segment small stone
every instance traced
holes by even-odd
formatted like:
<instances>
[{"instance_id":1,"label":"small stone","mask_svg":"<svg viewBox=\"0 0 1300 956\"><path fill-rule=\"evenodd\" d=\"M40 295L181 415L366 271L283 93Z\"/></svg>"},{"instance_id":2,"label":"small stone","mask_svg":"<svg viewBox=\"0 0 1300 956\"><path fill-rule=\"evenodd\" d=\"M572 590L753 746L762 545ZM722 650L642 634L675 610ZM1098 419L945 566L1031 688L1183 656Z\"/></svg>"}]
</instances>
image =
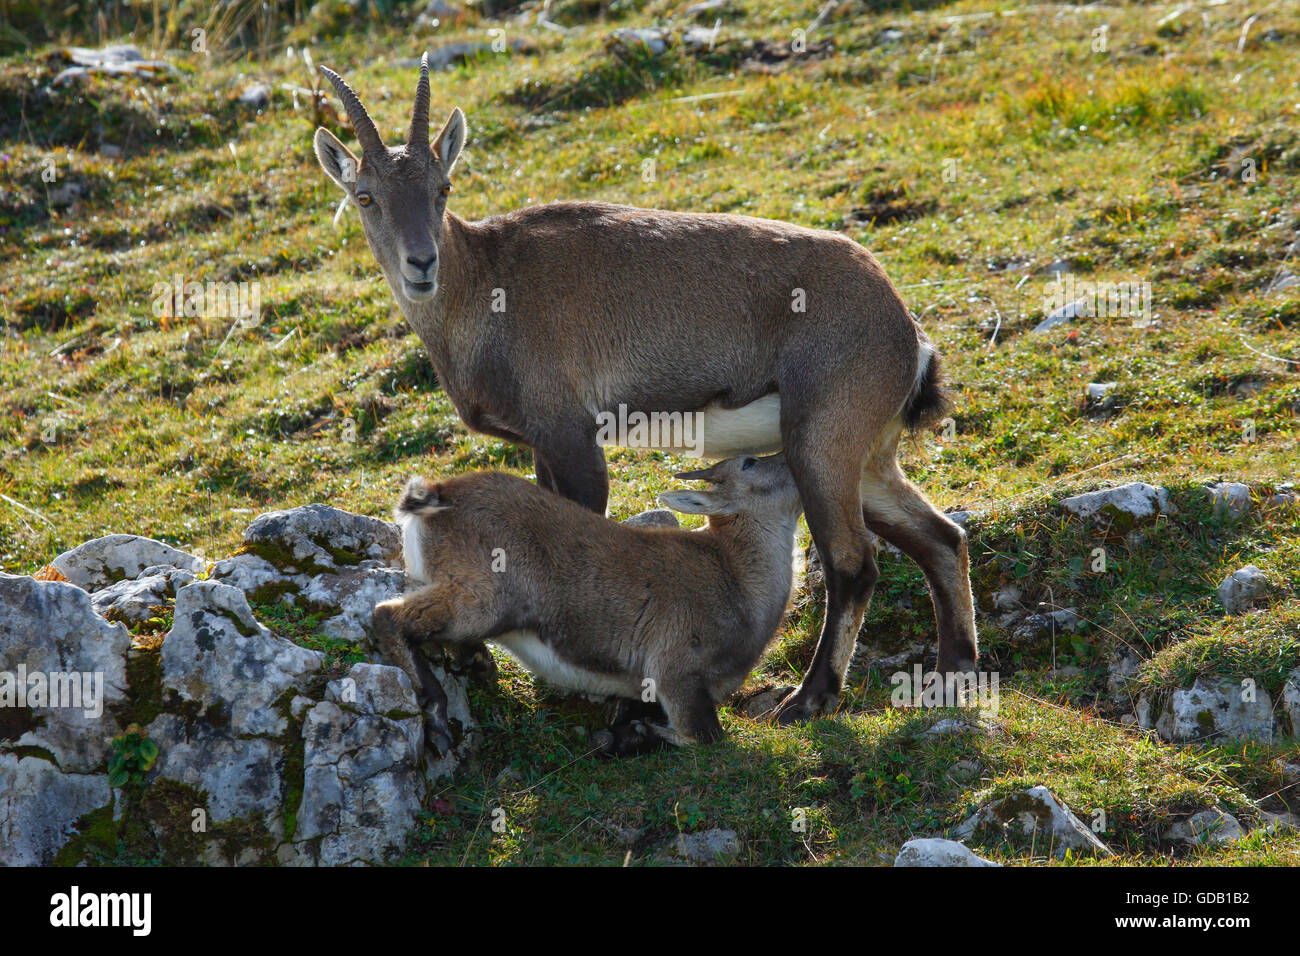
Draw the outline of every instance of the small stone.
<instances>
[{"instance_id":1,"label":"small stone","mask_svg":"<svg viewBox=\"0 0 1300 956\"><path fill-rule=\"evenodd\" d=\"M716 828L705 831L680 835L670 845L671 852L681 859L691 863L709 863L726 861L740 853L740 844L738 836L734 830Z\"/></svg>"},{"instance_id":2,"label":"small stone","mask_svg":"<svg viewBox=\"0 0 1300 956\"><path fill-rule=\"evenodd\" d=\"M1276 813L1268 811L1260 811L1261 823L1265 833L1274 834L1287 830L1300 828L1300 816L1287 812Z\"/></svg>"},{"instance_id":3,"label":"small stone","mask_svg":"<svg viewBox=\"0 0 1300 956\"><path fill-rule=\"evenodd\" d=\"M1300 497L1288 486L1266 496L1261 503L1261 510L1267 512L1278 510L1292 510L1300 508Z\"/></svg>"},{"instance_id":4,"label":"small stone","mask_svg":"<svg viewBox=\"0 0 1300 956\"><path fill-rule=\"evenodd\" d=\"M1116 487L1099 490L1065 498L1060 503L1064 510L1083 518L1106 516L1113 518L1148 519L1160 514L1169 514L1174 512L1167 490L1141 482L1133 482Z\"/></svg>"},{"instance_id":5,"label":"small stone","mask_svg":"<svg viewBox=\"0 0 1300 956\"><path fill-rule=\"evenodd\" d=\"M259 110L263 109L270 105L271 89L268 85L261 83L254 83L245 87L237 100L241 104Z\"/></svg>"},{"instance_id":6,"label":"small stone","mask_svg":"<svg viewBox=\"0 0 1300 956\"><path fill-rule=\"evenodd\" d=\"M1234 482L1219 482L1204 489L1211 502L1217 518L1241 518L1251 511L1252 495L1250 486L1242 483Z\"/></svg>"},{"instance_id":7,"label":"small stone","mask_svg":"<svg viewBox=\"0 0 1300 956\"><path fill-rule=\"evenodd\" d=\"M511 786L523 782L523 776L518 770L511 766L505 766L496 776L495 781L495 785L502 788Z\"/></svg>"},{"instance_id":8,"label":"small stone","mask_svg":"<svg viewBox=\"0 0 1300 956\"><path fill-rule=\"evenodd\" d=\"M1007 585L992 593L992 602L995 609L1005 611L1018 610L1022 605L1023 591L1015 585Z\"/></svg>"},{"instance_id":9,"label":"small stone","mask_svg":"<svg viewBox=\"0 0 1300 956\"><path fill-rule=\"evenodd\" d=\"M1117 387L1117 383L1113 382L1107 382L1105 383L1091 383L1086 386L1086 395L1089 401L1095 403L1102 403L1112 391Z\"/></svg>"},{"instance_id":10,"label":"small stone","mask_svg":"<svg viewBox=\"0 0 1300 956\"><path fill-rule=\"evenodd\" d=\"M1193 815L1186 820L1177 822L1165 832L1164 839L1189 845L1202 844L1216 845L1233 842L1242 838L1245 832L1235 817L1215 808L1205 810Z\"/></svg>"},{"instance_id":11,"label":"small stone","mask_svg":"<svg viewBox=\"0 0 1300 956\"><path fill-rule=\"evenodd\" d=\"M626 49L634 49L642 46L654 55L660 55L666 51L669 41L669 36L667 32L659 29L641 28L621 28L610 34L608 40L610 45Z\"/></svg>"},{"instance_id":12,"label":"small stone","mask_svg":"<svg viewBox=\"0 0 1300 956\"><path fill-rule=\"evenodd\" d=\"M1283 270L1271 280L1265 291L1267 294L1276 295L1294 287L1300 286L1300 278L1286 270Z\"/></svg>"},{"instance_id":13,"label":"small stone","mask_svg":"<svg viewBox=\"0 0 1300 956\"><path fill-rule=\"evenodd\" d=\"M656 527L679 528L680 524L674 512L668 509L651 509L632 516L624 520L622 524L628 527Z\"/></svg>"},{"instance_id":14,"label":"small stone","mask_svg":"<svg viewBox=\"0 0 1300 956\"><path fill-rule=\"evenodd\" d=\"M1086 317L1091 315L1092 305L1090 299L1082 298L1067 304L1053 311L1032 329L1032 334L1042 334L1077 317Z\"/></svg>"},{"instance_id":15,"label":"small stone","mask_svg":"<svg viewBox=\"0 0 1300 956\"><path fill-rule=\"evenodd\" d=\"M749 719L759 719L773 710L794 688L788 687L772 687L760 691L752 696L742 704L740 709L742 714Z\"/></svg>"},{"instance_id":16,"label":"small stone","mask_svg":"<svg viewBox=\"0 0 1300 956\"><path fill-rule=\"evenodd\" d=\"M941 719L920 733L920 737L937 737L958 736L970 734L981 734L991 736L999 736L1004 732L988 718L978 717L965 718L961 717Z\"/></svg>"},{"instance_id":17,"label":"small stone","mask_svg":"<svg viewBox=\"0 0 1300 956\"><path fill-rule=\"evenodd\" d=\"M1233 572L1225 578L1216 591L1218 598L1230 615L1241 614L1252 607L1269 593L1269 581L1260 569L1252 564Z\"/></svg>"},{"instance_id":18,"label":"small stone","mask_svg":"<svg viewBox=\"0 0 1300 956\"><path fill-rule=\"evenodd\" d=\"M1084 628L1084 623L1075 608L1065 608L1048 612L1047 617L1056 633L1080 633Z\"/></svg>"},{"instance_id":19,"label":"small stone","mask_svg":"<svg viewBox=\"0 0 1300 956\"><path fill-rule=\"evenodd\" d=\"M1127 687L1138 674L1140 669L1140 662L1138 658L1125 650L1120 649L1108 664L1107 690L1113 697L1127 696Z\"/></svg>"},{"instance_id":20,"label":"small stone","mask_svg":"<svg viewBox=\"0 0 1300 956\"><path fill-rule=\"evenodd\" d=\"M962 844L952 840L937 838L920 838L907 841L900 850L894 861L894 867L1000 867L1000 864L979 857Z\"/></svg>"},{"instance_id":21,"label":"small stone","mask_svg":"<svg viewBox=\"0 0 1300 956\"><path fill-rule=\"evenodd\" d=\"M953 831L953 836L965 841L979 831L989 831L996 837L1018 837L1025 840L1033 839L1038 846L1052 849L1058 858L1063 858L1068 850L1109 856L1114 854L1088 827L1083 824L1057 796L1045 787L1039 786L986 804Z\"/></svg>"},{"instance_id":22,"label":"small stone","mask_svg":"<svg viewBox=\"0 0 1300 956\"><path fill-rule=\"evenodd\" d=\"M970 524L971 520L982 514L983 512L963 510L955 510L943 514L946 518L964 529L968 529Z\"/></svg>"},{"instance_id":23,"label":"small stone","mask_svg":"<svg viewBox=\"0 0 1300 956\"><path fill-rule=\"evenodd\" d=\"M1295 738L1300 738L1300 668L1296 668L1289 675L1283 689L1283 717L1289 724L1289 734Z\"/></svg>"}]
</instances>

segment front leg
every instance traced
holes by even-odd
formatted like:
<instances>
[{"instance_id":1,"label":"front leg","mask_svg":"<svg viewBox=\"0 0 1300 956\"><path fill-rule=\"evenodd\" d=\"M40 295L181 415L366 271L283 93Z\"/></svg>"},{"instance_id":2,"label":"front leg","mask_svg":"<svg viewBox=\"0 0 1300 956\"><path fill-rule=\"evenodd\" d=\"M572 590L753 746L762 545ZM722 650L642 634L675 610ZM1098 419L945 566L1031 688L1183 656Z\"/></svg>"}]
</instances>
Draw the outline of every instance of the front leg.
<instances>
[{"instance_id":1,"label":"front leg","mask_svg":"<svg viewBox=\"0 0 1300 956\"><path fill-rule=\"evenodd\" d=\"M374 647L382 660L404 671L412 683L420 708L425 714L426 745L442 756L449 752L453 742L446 732L448 711L448 699L427 658L417 649L421 637L409 629L412 619L410 603L401 597L380 603L374 610L372 628Z\"/></svg>"},{"instance_id":2,"label":"front leg","mask_svg":"<svg viewBox=\"0 0 1300 956\"><path fill-rule=\"evenodd\" d=\"M535 465L539 485L604 516L608 498L608 470L603 450L596 440L595 420L588 422L575 422L565 425L559 425L539 436L533 445Z\"/></svg>"}]
</instances>

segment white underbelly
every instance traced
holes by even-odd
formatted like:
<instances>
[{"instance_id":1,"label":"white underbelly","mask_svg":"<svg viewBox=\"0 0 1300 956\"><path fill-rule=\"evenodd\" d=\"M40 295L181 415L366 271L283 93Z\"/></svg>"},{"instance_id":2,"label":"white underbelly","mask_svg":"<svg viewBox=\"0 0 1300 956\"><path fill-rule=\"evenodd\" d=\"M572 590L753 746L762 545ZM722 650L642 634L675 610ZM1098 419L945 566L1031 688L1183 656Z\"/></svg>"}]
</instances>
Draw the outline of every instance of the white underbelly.
<instances>
[{"instance_id":1,"label":"white underbelly","mask_svg":"<svg viewBox=\"0 0 1300 956\"><path fill-rule=\"evenodd\" d=\"M655 448L686 456L719 459L747 455L771 454L781 450L779 393L772 393L738 408L724 408L716 402L692 413L632 412L605 413L611 428L602 429L598 436L602 444L609 446Z\"/></svg>"},{"instance_id":2,"label":"white underbelly","mask_svg":"<svg viewBox=\"0 0 1300 956\"><path fill-rule=\"evenodd\" d=\"M532 673L559 687L580 692L604 696L636 697L640 692L640 685L629 678L595 672L578 667L562 659L531 630L515 630L490 639L500 646Z\"/></svg>"}]
</instances>

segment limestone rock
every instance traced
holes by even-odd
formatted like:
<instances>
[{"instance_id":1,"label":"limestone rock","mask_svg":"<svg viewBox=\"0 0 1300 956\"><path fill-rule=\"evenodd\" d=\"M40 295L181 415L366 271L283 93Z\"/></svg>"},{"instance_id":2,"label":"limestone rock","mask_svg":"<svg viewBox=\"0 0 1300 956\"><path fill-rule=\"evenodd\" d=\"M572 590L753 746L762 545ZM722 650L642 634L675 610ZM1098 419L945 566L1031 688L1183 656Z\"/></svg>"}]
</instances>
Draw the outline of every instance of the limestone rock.
<instances>
[{"instance_id":1,"label":"limestone rock","mask_svg":"<svg viewBox=\"0 0 1300 956\"><path fill-rule=\"evenodd\" d=\"M22 757L0 752L0 866L44 866L52 863L55 855L73 832L75 823L88 812L110 805L112 798L106 774L64 773L48 761L35 757Z\"/></svg>"},{"instance_id":2,"label":"limestone rock","mask_svg":"<svg viewBox=\"0 0 1300 956\"><path fill-rule=\"evenodd\" d=\"M1058 858L1063 858L1067 850L1108 856L1114 853L1092 833L1058 797L1045 787L1037 786L1030 789L986 804L953 831L953 836L964 841L978 832L990 832L994 837L1013 838L1023 841L1033 838L1037 846L1052 850Z\"/></svg>"},{"instance_id":3,"label":"limestone rock","mask_svg":"<svg viewBox=\"0 0 1300 956\"><path fill-rule=\"evenodd\" d=\"M245 532L243 553L213 564L211 579L240 589L247 597L267 601L276 599L303 604L327 616L320 629L325 636L357 643L368 638L375 604L399 595L405 586L405 575L401 568L401 538L395 524L317 504L258 516Z\"/></svg>"},{"instance_id":4,"label":"limestone rock","mask_svg":"<svg viewBox=\"0 0 1300 956\"><path fill-rule=\"evenodd\" d=\"M375 604L399 596L404 589L406 576L404 571L391 568L368 568L345 571L337 574L315 576L299 591L301 598L313 605L337 609L337 613L322 623L321 631L325 636L348 641L361 641L369 637Z\"/></svg>"},{"instance_id":5,"label":"limestone rock","mask_svg":"<svg viewBox=\"0 0 1300 956\"><path fill-rule=\"evenodd\" d=\"M1270 743L1274 730L1272 699L1266 690L1255 688L1252 699L1248 699L1240 682L1230 678L1197 678L1192 687L1174 690L1165 710L1155 722L1155 729L1162 739L1173 742L1214 739L1219 741L1251 739Z\"/></svg>"},{"instance_id":6,"label":"limestone rock","mask_svg":"<svg viewBox=\"0 0 1300 956\"><path fill-rule=\"evenodd\" d=\"M1283 689L1283 718L1289 723L1289 727L1283 728L1285 732L1289 732L1290 736L1300 739L1300 668L1296 668L1289 675Z\"/></svg>"},{"instance_id":7,"label":"limestone rock","mask_svg":"<svg viewBox=\"0 0 1300 956\"><path fill-rule=\"evenodd\" d=\"M134 580L124 580L94 592L92 596L92 602L96 613L108 620L136 623L148 620L158 613L156 609L166 607L178 589L193 582L196 576L190 571L177 568L149 568Z\"/></svg>"},{"instance_id":8,"label":"limestone rock","mask_svg":"<svg viewBox=\"0 0 1300 956\"><path fill-rule=\"evenodd\" d=\"M368 559L391 567L399 561L401 553L401 536L396 524L318 504L311 505L263 514L250 523L244 535L244 548L268 559L283 571L291 573L331 570L350 565L364 566Z\"/></svg>"},{"instance_id":9,"label":"limestone rock","mask_svg":"<svg viewBox=\"0 0 1300 956\"><path fill-rule=\"evenodd\" d=\"M917 838L908 841L902 846L894 861L894 867L998 867L1002 865L985 859L976 855L961 843L951 840L939 838Z\"/></svg>"},{"instance_id":10,"label":"limestone rock","mask_svg":"<svg viewBox=\"0 0 1300 956\"><path fill-rule=\"evenodd\" d=\"M214 705L228 710L229 728L237 735L280 735L288 724L276 704L283 694L299 688L303 678L321 668L324 655L279 638L255 620L242 591L215 581L198 581L177 592L173 627L164 640L161 656L163 690L175 693L181 702L194 702L205 708Z\"/></svg>"},{"instance_id":11,"label":"limestone rock","mask_svg":"<svg viewBox=\"0 0 1300 956\"><path fill-rule=\"evenodd\" d=\"M409 679L398 668L356 663L343 680L330 682L326 699L308 713L303 730L306 747L303 794L295 841L319 841L319 863L333 865L381 860L402 849L420 811L426 789L419 765L423 749L422 720Z\"/></svg>"},{"instance_id":12,"label":"limestone rock","mask_svg":"<svg viewBox=\"0 0 1300 956\"><path fill-rule=\"evenodd\" d=\"M211 822L217 824L251 818L276 839L284 837L281 810L289 790L285 780L286 752L284 743L265 736L241 736L224 727L205 720L188 721L177 715L164 713L147 726L147 734L160 746L160 755L150 779L175 781L205 793ZM221 706L215 700L210 706Z\"/></svg>"},{"instance_id":13,"label":"limestone rock","mask_svg":"<svg viewBox=\"0 0 1300 956\"><path fill-rule=\"evenodd\" d=\"M127 534L114 534L94 539L56 557L51 563L69 582L89 591L94 591L125 579L135 579L146 569L156 566L179 568L195 573L206 570L206 562L201 558L150 538Z\"/></svg>"},{"instance_id":14,"label":"limestone rock","mask_svg":"<svg viewBox=\"0 0 1300 956\"><path fill-rule=\"evenodd\" d=\"M0 573L0 747L36 747L50 752L62 772L87 773L104 770L112 737L122 731L113 712L127 700L125 657L131 638L124 625L109 623L95 613L89 593L68 582L46 581ZM19 707L19 683L28 705Z\"/></svg>"}]
</instances>

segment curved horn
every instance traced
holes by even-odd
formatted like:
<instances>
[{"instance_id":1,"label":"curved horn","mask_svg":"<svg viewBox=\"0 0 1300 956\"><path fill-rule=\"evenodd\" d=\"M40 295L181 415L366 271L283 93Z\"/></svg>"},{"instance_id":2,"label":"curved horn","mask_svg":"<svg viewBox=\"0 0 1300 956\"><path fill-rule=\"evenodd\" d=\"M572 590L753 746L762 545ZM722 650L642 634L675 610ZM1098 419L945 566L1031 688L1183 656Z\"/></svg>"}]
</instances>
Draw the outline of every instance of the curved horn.
<instances>
[{"instance_id":1,"label":"curved horn","mask_svg":"<svg viewBox=\"0 0 1300 956\"><path fill-rule=\"evenodd\" d=\"M408 146L427 150L429 143L429 115L430 99L428 53L426 51L421 57L420 71L412 117L407 142Z\"/></svg>"},{"instance_id":2,"label":"curved horn","mask_svg":"<svg viewBox=\"0 0 1300 956\"><path fill-rule=\"evenodd\" d=\"M331 83L340 99L344 105L356 136L361 145L363 153L374 150L381 150L385 148L376 127L355 91L336 73L323 65L319 65L319 70Z\"/></svg>"}]
</instances>

